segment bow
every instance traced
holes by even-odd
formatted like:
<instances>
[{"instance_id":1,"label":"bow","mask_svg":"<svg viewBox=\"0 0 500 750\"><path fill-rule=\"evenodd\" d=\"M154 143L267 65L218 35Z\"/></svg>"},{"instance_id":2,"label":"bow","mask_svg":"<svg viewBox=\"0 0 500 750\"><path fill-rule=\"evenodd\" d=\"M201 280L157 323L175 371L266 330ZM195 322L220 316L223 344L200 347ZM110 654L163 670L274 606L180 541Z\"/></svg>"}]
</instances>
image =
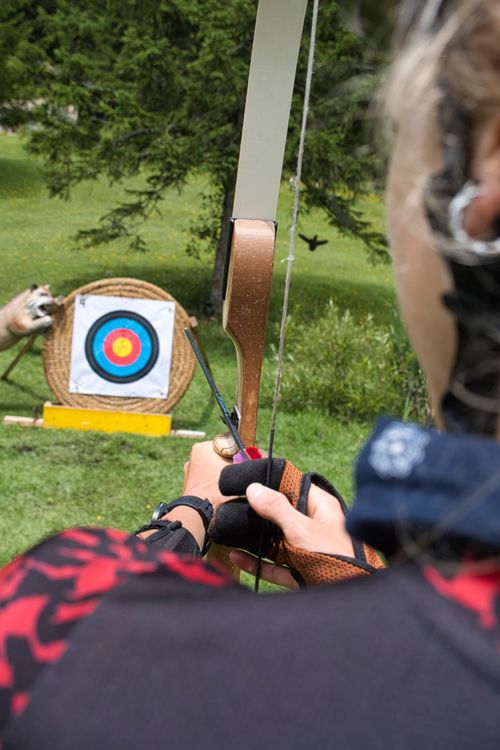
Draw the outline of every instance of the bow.
<instances>
[{"instance_id":1,"label":"bow","mask_svg":"<svg viewBox=\"0 0 500 750\"><path fill-rule=\"evenodd\" d=\"M276 233L276 213L295 74L307 0L260 0L257 13L245 108L233 210L228 239L223 286L223 327L234 343L237 362L237 379L235 419L245 447L255 443L261 374L270 297ZM218 550L215 555L223 564L228 564L227 554Z\"/></svg>"}]
</instances>

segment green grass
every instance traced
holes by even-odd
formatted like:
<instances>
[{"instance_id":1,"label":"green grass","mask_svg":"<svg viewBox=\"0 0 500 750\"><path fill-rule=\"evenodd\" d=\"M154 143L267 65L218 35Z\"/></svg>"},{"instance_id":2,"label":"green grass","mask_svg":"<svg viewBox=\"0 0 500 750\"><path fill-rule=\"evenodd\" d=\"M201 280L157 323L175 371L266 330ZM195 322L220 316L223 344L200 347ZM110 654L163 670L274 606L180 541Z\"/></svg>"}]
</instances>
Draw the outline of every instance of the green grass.
<instances>
[{"instance_id":1,"label":"green grass","mask_svg":"<svg viewBox=\"0 0 500 750\"><path fill-rule=\"evenodd\" d=\"M36 163L24 153L18 137L0 136L0 207L2 218L0 301L5 301L32 283L50 283L55 294L66 294L85 283L104 277L129 276L143 279L165 288L191 313L201 318L210 283L210 261L196 261L183 252L188 239L188 225L197 213L203 181L194 179L181 194L171 193L163 203L161 215L152 218L143 232L152 250L145 254L131 254L119 243L86 251L74 251L71 237L78 229L93 226L104 210L120 197L120 189L99 182L78 187L69 203L48 199ZM157 502L177 496L182 484L182 467L189 454L190 442L172 438L163 439L0 426L0 501L2 524L1 563L55 529L77 524L100 524L132 529L144 521ZM339 307L348 307L356 317L371 312L382 325L394 315L395 302L390 268L369 266L362 247L333 230L319 211L305 215L299 228L302 232L328 238L329 243L312 254L301 241L297 243L291 302L292 314L309 319L321 314L323 303L332 298ZM370 424L336 422L320 413L291 414L281 410L277 424L276 455L284 455L302 468L324 472L348 499L352 491L351 469L354 456L370 429ZM8 382L0 381L0 418L5 414L34 415L51 395L43 375L39 343L21 362ZM196 373L193 383L173 414L176 427L206 430L208 437L221 430L220 421L201 374ZM234 395L235 359L232 346L216 321L201 320L201 331L217 383L229 403ZM280 202L277 256L268 340L270 344L276 338L285 268L281 260L287 256L290 201L288 186L284 185ZM258 436L259 443L266 446L274 363L268 346ZM379 227L383 226L383 209L375 197L365 202L366 211ZM15 349L0 354L0 373L4 370L15 354Z\"/></svg>"}]
</instances>

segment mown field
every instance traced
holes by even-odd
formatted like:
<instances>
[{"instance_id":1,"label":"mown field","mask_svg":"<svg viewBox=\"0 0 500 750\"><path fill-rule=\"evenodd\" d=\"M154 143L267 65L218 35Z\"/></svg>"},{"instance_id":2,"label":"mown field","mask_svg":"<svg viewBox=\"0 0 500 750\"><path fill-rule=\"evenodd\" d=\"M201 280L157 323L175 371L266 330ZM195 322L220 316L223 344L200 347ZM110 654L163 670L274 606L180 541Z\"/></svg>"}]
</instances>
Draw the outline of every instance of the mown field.
<instances>
[{"instance_id":1,"label":"mown field","mask_svg":"<svg viewBox=\"0 0 500 750\"><path fill-rule=\"evenodd\" d=\"M0 140L0 206L2 221L0 303L5 301L34 282L50 283L55 294L66 294L85 283L104 277L127 276L143 279L167 289L190 313L198 316L205 345L219 387L228 402L234 397L235 359L232 347L217 321L203 320L202 313L210 282L210 261L195 261L184 252L188 237L187 227L197 212L204 180L195 178L181 194L173 193L164 200L161 215L152 218L143 232L152 250L144 254L130 254L120 243L84 251L75 249L71 238L78 229L92 226L105 209L120 196L120 189L110 188L103 182L80 186L69 203L48 199L36 162L24 153L20 137L1 135ZM182 485L182 467L189 455L190 441L172 438L157 439L132 436L0 426L0 478L1 536L0 563L47 534L68 525L97 524L132 529L144 521L157 502L177 496ZM330 242L313 253L299 240L290 302L293 315L304 320L314 320L329 299L360 317L370 312L380 325L393 320L395 304L390 268L369 265L362 247L331 229L320 212L311 212L301 218L300 232L327 238ZM335 420L318 410L289 413L284 408L279 415L276 440L276 455L285 455L301 467L325 473L348 499L352 494L352 464L356 453L371 427L367 422ZM8 381L0 381L0 418L7 414L35 416L51 394L44 378L39 341L32 352L23 359ZM285 269L281 260L287 255L290 202L289 186L284 184L280 203L278 244L258 436L259 444L266 446L274 363L271 345L276 339ZM175 427L205 430L209 437L220 430L220 420L201 375L197 372L192 385L173 413ZM375 196L363 206L374 223L383 227L383 207ZM16 353L14 349L0 354L0 368L2 372Z\"/></svg>"}]
</instances>

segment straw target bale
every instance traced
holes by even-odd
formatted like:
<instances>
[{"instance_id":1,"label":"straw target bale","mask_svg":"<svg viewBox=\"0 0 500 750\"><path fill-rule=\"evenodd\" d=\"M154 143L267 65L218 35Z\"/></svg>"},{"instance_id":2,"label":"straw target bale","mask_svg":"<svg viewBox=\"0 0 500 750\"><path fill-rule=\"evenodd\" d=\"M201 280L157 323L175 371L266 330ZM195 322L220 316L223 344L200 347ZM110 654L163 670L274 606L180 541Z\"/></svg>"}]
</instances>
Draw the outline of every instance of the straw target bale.
<instances>
[{"instance_id":1,"label":"straw target bale","mask_svg":"<svg viewBox=\"0 0 500 750\"><path fill-rule=\"evenodd\" d=\"M43 348L43 362L45 374L48 384L62 405L83 408L152 413L168 413L183 396L193 377L195 365L194 355L184 334L184 329L190 325L188 314L172 296L159 287L144 281L128 278L113 278L95 281L79 288L66 297L60 308L54 316L54 324L44 337ZM75 299L78 295L96 295L170 301L175 303L175 317L169 390L166 398L144 398L92 395L70 392L69 387Z\"/></svg>"}]
</instances>

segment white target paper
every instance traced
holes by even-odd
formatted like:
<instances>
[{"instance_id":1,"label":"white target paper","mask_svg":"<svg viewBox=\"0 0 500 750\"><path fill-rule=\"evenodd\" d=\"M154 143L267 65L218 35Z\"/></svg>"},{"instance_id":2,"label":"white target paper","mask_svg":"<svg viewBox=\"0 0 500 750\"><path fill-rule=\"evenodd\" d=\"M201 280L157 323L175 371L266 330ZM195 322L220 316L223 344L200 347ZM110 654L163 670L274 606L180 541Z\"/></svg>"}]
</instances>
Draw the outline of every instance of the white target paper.
<instances>
[{"instance_id":1,"label":"white target paper","mask_svg":"<svg viewBox=\"0 0 500 750\"><path fill-rule=\"evenodd\" d=\"M167 398L171 365L175 314L175 302L167 301L95 295L77 295L75 301L69 391L73 393L122 397Z\"/></svg>"}]
</instances>

